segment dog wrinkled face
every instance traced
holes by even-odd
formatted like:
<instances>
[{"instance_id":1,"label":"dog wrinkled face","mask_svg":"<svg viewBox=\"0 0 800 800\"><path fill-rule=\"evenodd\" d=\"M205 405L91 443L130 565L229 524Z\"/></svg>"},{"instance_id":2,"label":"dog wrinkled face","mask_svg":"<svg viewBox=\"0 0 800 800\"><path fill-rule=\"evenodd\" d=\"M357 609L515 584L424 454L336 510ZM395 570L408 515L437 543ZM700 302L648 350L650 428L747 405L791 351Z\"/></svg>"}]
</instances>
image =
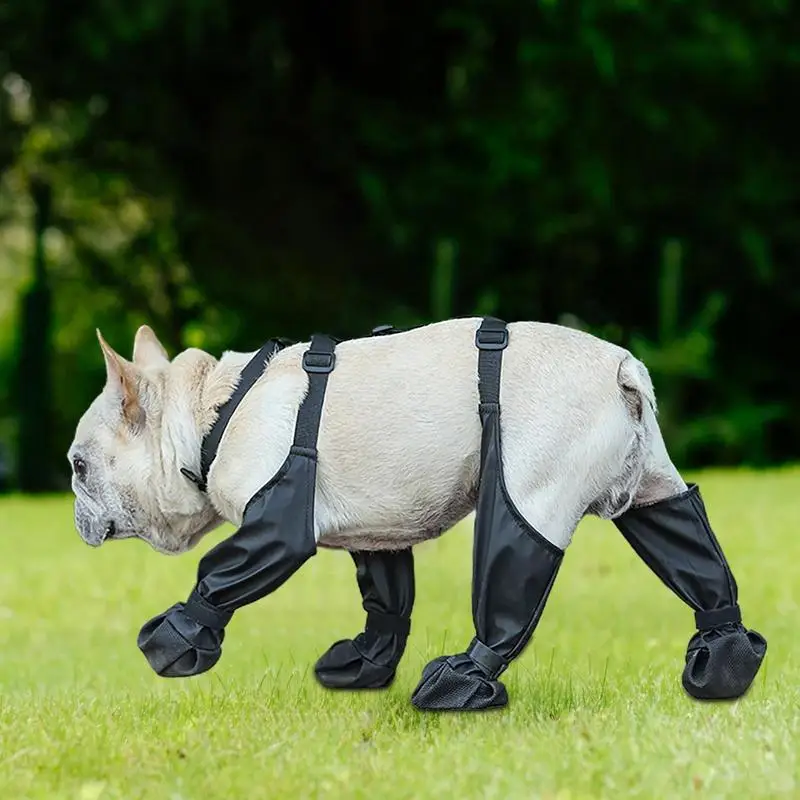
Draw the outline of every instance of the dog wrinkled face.
<instances>
[{"instance_id":1,"label":"dog wrinkled face","mask_svg":"<svg viewBox=\"0 0 800 800\"><path fill-rule=\"evenodd\" d=\"M179 466L174 463L175 455L162 447L164 397L170 361L150 328L141 327L136 337L133 363L114 352L98 333L106 365L106 386L80 420L68 456L72 470L72 488L75 495L75 526L82 539L95 548L107 541L137 537L146 541L159 552L175 554L188 550L220 522L210 503L179 474Z\"/></svg>"}]
</instances>

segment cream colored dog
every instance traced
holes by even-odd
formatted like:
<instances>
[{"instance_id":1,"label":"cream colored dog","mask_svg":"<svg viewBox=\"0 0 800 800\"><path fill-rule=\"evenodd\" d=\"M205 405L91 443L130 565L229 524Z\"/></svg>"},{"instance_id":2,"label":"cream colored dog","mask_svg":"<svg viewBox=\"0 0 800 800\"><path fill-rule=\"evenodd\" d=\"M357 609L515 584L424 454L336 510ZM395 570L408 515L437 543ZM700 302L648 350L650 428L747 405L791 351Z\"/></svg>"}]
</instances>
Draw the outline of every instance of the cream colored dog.
<instances>
[{"instance_id":1,"label":"cream colored dog","mask_svg":"<svg viewBox=\"0 0 800 800\"><path fill-rule=\"evenodd\" d=\"M98 334L107 369L107 384L80 421L68 455L72 465L76 528L85 542L95 547L108 540L139 537L164 554L184 553L224 520L238 525L247 502L276 473L290 449L297 411L309 384L300 362L306 344L293 345L276 354L255 386L248 392L224 434L208 480L208 494L202 493L180 473L181 466L199 472L201 439L215 420L215 409L231 394L241 369L254 354L227 352L219 360L201 350L188 349L171 360L151 329L143 325L136 334L132 362L121 357ZM474 338L480 319L453 319L389 336L348 340L337 346L337 365L329 380L321 422L314 529L319 546L359 550L398 549L441 534L473 510L476 498L481 436ZM579 331L551 324L520 322L509 325L511 341L503 361L501 392L504 472L509 495L527 521L551 542L564 550L581 518L589 513L612 519L634 505L652 503L687 489L668 456L656 421L654 393L645 367L626 350Z\"/></svg>"}]
</instances>

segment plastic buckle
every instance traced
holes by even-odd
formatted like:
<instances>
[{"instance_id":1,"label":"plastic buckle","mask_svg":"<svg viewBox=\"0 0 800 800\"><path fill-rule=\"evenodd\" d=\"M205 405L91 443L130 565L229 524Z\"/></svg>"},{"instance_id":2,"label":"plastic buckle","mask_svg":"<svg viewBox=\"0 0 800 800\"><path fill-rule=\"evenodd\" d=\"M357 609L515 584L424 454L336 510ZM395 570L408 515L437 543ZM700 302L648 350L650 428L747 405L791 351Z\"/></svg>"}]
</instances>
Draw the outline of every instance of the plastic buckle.
<instances>
[{"instance_id":1,"label":"plastic buckle","mask_svg":"<svg viewBox=\"0 0 800 800\"><path fill-rule=\"evenodd\" d=\"M386 324L382 324L372 329L371 334L373 336L388 335L386 334L396 333L397 331L392 325Z\"/></svg>"},{"instance_id":2,"label":"plastic buckle","mask_svg":"<svg viewBox=\"0 0 800 800\"><path fill-rule=\"evenodd\" d=\"M332 372L334 367L335 359L335 353L319 352L308 350L303 354L302 367L307 373L324 374Z\"/></svg>"},{"instance_id":3,"label":"plastic buckle","mask_svg":"<svg viewBox=\"0 0 800 800\"><path fill-rule=\"evenodd\" d=\"M486 350L501 350L506 348L509 342L508 331L505 327L503 330L481 329L479 328L476 333L475 341L477 349Z\"/></svg>"}]
</instances>

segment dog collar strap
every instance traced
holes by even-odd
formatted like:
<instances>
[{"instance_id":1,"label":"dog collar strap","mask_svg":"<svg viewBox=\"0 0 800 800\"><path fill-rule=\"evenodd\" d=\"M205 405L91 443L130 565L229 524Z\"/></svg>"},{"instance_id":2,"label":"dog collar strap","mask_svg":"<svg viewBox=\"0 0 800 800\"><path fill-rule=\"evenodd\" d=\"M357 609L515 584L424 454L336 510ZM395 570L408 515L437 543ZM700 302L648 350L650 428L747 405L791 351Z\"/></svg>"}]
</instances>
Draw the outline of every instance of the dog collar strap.
<instances>
[{"instance_id":1,"label":"dog collar strap","mask_svg":"<svg viewBox=\"0 0 800 800\"><path fill-rule=\"evenodd\" d=\"M293 343L287 339L274 338L266 342L241 371L238 382L231 395L219 408L217 417L211 428L203 439L201 447L200 476L186 468L181 468L181 473L188 479L195 483L199 490L205 492L207 488L208 473L216 456L222 436L233 415L244 397L264 372L268 360L285 347Z\"/></svg>"}]
</instances>

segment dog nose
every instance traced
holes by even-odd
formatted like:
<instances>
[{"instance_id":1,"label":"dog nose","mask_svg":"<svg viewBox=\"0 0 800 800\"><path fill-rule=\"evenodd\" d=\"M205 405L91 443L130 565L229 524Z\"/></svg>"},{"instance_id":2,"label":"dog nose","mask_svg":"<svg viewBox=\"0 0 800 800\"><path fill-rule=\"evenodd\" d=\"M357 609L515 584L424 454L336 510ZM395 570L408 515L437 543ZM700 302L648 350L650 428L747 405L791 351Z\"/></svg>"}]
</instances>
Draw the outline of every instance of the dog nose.
<instances>
[{"instance_id":1,"label":"dog nose","mask_svg":"<svg viewBox=\"0 0 800 800\"><path fill-rule=\"evenodd\" d=\"M103 539L104 542L107 539L113 538L116 533L116 526L114 521L110 520L107 524L104 532Z\"/></svg>"}]
</instances>

